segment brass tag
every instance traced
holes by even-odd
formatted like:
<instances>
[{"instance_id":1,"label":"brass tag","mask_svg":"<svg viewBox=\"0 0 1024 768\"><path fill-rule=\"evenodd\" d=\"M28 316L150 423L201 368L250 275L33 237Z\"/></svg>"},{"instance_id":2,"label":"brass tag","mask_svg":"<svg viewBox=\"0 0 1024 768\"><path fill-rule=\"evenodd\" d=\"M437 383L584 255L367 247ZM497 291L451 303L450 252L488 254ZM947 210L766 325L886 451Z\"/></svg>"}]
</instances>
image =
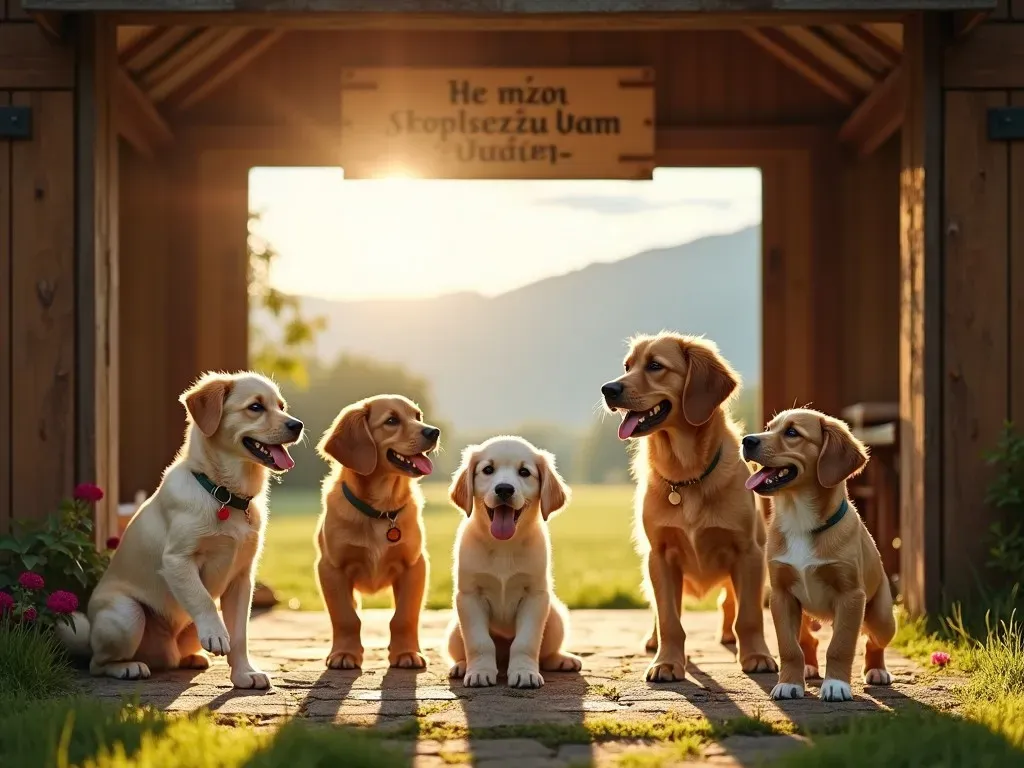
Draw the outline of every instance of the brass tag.
<instances>
[{"instance_id":1,"label":"brass tag","mask_svg":"<svg viewBox=\"0 0 1024 768\"><path fill-rule=\"evenodd\" d=\"M669 493L668 498L670 504L677 506L681 503L681 495L677 491L673 490Z\"/></svg>"}]
</instances>

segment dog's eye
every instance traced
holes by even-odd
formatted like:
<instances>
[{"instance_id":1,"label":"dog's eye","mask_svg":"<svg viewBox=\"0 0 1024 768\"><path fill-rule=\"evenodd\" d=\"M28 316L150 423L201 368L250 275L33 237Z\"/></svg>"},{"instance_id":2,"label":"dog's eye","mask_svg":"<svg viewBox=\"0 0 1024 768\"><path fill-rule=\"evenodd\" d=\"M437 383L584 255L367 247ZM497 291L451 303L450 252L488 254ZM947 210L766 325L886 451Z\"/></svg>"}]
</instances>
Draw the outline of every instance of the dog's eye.
<instances>
[{"instance_id":1,"label":"dog's eye","mask_svg":"<svg viewBox=\"0 0 1024 768\"><path fill-rule=\"evenodd\" d=\"M787 437L794 438L799 437L799 433L797 431L794 427L790 426L785 430L784 435Z\"/></svg>"},{"instance_id":2,"label":"dog's eye","mask_svg":"<svg viewBox=\"0 0 1024 768\"><path fill-rule=\"evenodd\" d=\"M518 471L519 476L526 478L530 477L531 473L526 467L521 467Z\"/></svg>"},{"instance_id":3,"label":"dog's eye","mask_svg":"<svg viewBox=\"0 0 1024 768\"><path fill-rule=\"evenodd\" d=\"M395 426L399 424L399 420L396 416L392 416L387 419L385 423L390 426Z\"/></svg>"},{"instance_id":4,"label":"dog's eye","mask_svg":"<svg viewBox=\"0 0 1024 768\"><path fill-rule=\"evenodd\" d=\"M248 406L248 410L255 412L261 412L265 410L263 404L258 402L254 402Z\"/></svg>"},{"instance_id":5,"label":"dog's eye","mask_svg":"<svg viewBox=\"0 0 1024 768\"><path fill-rule=\"evenodd\" d=\"M647 363L646 368L649 371L655 371L663 369L663 366L658 362L653 360Z\"/></svg>"},{"instance_id":6,"label":"dog's eye","mask_svg":"<svg viewBox=\"0 0 1024 768\"><path fill-rule=\"evenodd\" d=\"M494 470L493 466L489 465L487 466L486 466L481 470L484 475L489 475L493 474Z\"/></svg>"}]
</instances>

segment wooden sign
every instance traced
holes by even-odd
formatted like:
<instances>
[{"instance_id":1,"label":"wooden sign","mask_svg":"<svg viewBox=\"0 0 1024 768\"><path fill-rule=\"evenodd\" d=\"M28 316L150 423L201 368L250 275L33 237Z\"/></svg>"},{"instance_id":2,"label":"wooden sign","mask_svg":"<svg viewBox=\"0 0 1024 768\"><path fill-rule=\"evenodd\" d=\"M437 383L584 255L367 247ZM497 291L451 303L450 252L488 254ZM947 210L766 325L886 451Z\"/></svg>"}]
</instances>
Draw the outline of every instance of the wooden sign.
<instances>
[{"instance_id":1,"label":"wooden sign","mask_svg":"<svg viewBox=\"0 0 1024 768\"><path fill-rule=\"evenodd\" d=\"M573 67L536 69L504 68L443 69L399 68L344 69L342 73L342 116L341 161L346 178L394 177L492 179L650 179L653 173L655 132L654 73L650 68Z\"/></svg>"}]
</instances>

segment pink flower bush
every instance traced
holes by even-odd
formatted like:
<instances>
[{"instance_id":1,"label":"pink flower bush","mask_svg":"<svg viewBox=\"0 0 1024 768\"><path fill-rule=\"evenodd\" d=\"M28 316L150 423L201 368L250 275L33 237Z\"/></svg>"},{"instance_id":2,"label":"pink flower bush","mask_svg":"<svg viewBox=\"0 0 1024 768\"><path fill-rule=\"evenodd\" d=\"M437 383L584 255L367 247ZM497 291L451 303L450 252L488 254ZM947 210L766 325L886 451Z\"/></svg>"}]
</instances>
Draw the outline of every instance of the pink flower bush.
<instances>
[{"instance_id":1,"label":"pink flower bush","mask_svg":"<svg viewBox=\"0 0 1024 768\"><path fill-rule=\"evenodd\" d=\"M934 651L931 657L932 664L942 667L946 666L950 660L950 654L942 651Z\"/></svg>"},{"instance_id":2,"label":"pink flower bush","mask_svg":"<svg viewBox=\"0 0 1024 768\"><path fill-rule=\"evenodd\" d=\"M38 612L35 608L30 606L22 612L22 620L26 622L31 622L35 621L38 616Z\"/></svg>"},{"instance_id":3,"label":"pink flower bush","mask_svg":"<svg viewBox=\"0 0 1024 768\"><path fill-rule=\"evenodd\" d=\"M0 592L0 614L4 614L10 611L14 607L15 603L13 596L6 592Z\"/></svg>"},{"instance_id":4,"label":"pink flower bush","mask_svg":"<svg viewBox=\"0 0 1024 768\"><path fill-rule=\"evenodd\" d=\"M94 484L88 483L81 483L74 488L73 496L76 500L91 503L95 503L103 499L104 493L100 487Z\"/></svg>"},{"instance_id":5,"label":"pink flower bush","mask_svg":"<svg viewBox=\"0 0 1024 768\"><path fill-rule=\"evenodd\" d=\"M24 588L30 590L37 590L42 589L45 585L44 579L40 575L30 571L26 571L19 576L18 583Z\"/></svg>"},{"instance_id":6,"label":"pink flower bush","mask_svg":"<svg viewBox=\"0 0 1024 768\"><path fill-rule=\"evenodd\" d=\"M46 602L47 609L56 614L69 614L75 611L78 607L78 599L73 593L62 590L58 590L49 595Z\"/></svg>"}]
</instances>

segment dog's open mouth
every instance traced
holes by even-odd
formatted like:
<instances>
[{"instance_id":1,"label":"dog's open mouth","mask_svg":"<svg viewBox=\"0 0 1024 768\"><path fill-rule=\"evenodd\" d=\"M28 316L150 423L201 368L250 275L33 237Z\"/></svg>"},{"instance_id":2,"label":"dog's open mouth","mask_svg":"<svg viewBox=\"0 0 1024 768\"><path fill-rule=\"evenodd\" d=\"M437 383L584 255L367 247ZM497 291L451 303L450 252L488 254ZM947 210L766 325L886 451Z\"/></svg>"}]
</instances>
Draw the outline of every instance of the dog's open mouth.
<instances>
[{"instance_id":1,"label":"dog's open mouth","mask_svg":"<svg viewBox=\"0 0 1024 768\"><path fill-rule=\"evenodd\" d=\"M748 478L744 484L747 489L759 494L766 495L775 491L794 480L797 476L797 469L793 464L780 467L763 467Z\"/></svg>"},{"instance_id":2,"label":"dog's open mouth","mask_svg":"<svg viewBox=\"0 0 1024 768\"><path fill-rule=\"evenodd\" d=\"M294 467L294 462L284 445L276 445L266 444L247 436L242 439L243 445L257 460L273 470L286 471Z\"/></svg>"},{"instance_id":3,"label":"dog's open mouth","mask_svg":"<svg viewBox=\"0 0 1024 768\"><path fill-rule=\"evenodd\" d=\"M423 453L407 456L398 453L392 449L388 449L387 453L387 457L390 462L401 470L415 477L425 476L431 474L433 467L431 460Z\"/></svg>"},{"instance_id":4,"label":"dog's open mouth","mask_svg":"<svg viewBox=\"0 0 1024 768\"><path fill-rule=\"evenodd\" d=\"M491 524L490 529L493 537L500 540L508 540L514 535L518 521L523 509L515 509L509 505L502 504L494 508L487 507L487 511Z\"/></svg>"},{"instance_id":5,"label":"dog's open mouth","mask_svg":"<svg viewBox=\"0 0 1024 768\"><path fill-rule=\"evenodd\" d=\"M626 411L618 430L618 436L622 440L648 433L667 418L672 406L668 400L664 400L649 410L641 412L635 411Z\"/></svg>"}]
</instances>

